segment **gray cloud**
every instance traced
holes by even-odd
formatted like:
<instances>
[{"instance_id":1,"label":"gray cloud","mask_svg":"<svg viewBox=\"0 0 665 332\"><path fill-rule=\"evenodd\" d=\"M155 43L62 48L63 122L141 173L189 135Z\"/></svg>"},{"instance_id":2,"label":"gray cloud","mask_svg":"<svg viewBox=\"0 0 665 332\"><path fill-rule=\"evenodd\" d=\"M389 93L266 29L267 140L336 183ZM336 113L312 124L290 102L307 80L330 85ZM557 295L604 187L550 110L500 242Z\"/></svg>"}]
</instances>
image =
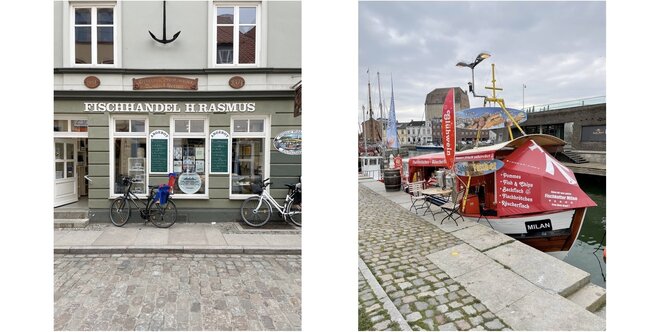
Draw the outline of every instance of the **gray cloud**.
<instances>
[{"instance_id":1,"label":"gray cloud","mask_svg":"<svg viewBox=\"0 0 665 332\"><path fill-rule=\"evenodd\" d=\"M496 64L497 85L505 90L498 95L506 100L507 107L522 108L522 84L526 84L525 106L534 105L605 95L605 76L606 18L604 2L359 2L359 105L367 105L367 68L371 71L373 93L372 98L373 108L378 115L378 89L376 73L380 71L382 92L387 110L390 100L390 73L393 77L397 114L400 121L423 118L425 95L435 88L457 86L467 89L466 83L472 79L469 68L454 67L458 61L471 61L481 50L491 53L492 57L476 67L476 91L480 94L489 94L483 87L491 85L491 62ZM482 99L473 99L472 106L482 105Z\"/></svg>"}]
</instances>

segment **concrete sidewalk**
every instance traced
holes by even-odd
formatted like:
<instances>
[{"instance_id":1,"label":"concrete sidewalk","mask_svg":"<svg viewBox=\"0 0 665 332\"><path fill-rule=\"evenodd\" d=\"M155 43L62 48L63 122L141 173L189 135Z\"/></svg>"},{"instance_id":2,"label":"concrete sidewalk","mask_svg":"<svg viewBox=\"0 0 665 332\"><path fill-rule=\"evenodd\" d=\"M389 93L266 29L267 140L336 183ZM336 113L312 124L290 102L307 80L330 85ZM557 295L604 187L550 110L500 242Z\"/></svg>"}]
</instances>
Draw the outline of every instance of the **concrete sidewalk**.
<instances>
[{"instance_id":1,"label":"concrete sidewalk","mask_svg":"<svg viewBox=\"0 0 665 332\"><path fill-rule=\"evenodd\" d=\"M383 183L371 180L359 180L359 247L361 259L360 270L369 275L368 284L375 278L388 296L364 295L359 298L362 306L376 302L392 316L391 307L396 307L412 328L451 330L485 329L490 330L510 329L519 330L605 330L604 308L600 314L594 314L605 301L605 289L589 283L589 274L551 256L527 246L489 228L470 221L460 222L458 226L451 222L433 221L431 214L425 217L408 211L411 202L409 196L402 192L386 192ZM402 322L386 315L381 316L369 305L366 310L373 322ZM365 262L369 268L365 271L361 270Z\"/></svg>"},{"instance_id":2,"label":"concrete sidewalk","mask_svg":"<svg viewBox=\"0 0 665 332\"><path fill-rule=\"evenodd\" d=\"M101 224L93 223L84 228L58 228L54 230L54 253L59 254L137 253L185 253L208 254L286 254L301 255L301 236L299 228L291 228L280 230L266 228L246 229L236 222L213 223L177 223L166 229L157 228L151 224L135 223L129 223L121 227L116 227L110 224Z\"/></svg>"}]
</instances>

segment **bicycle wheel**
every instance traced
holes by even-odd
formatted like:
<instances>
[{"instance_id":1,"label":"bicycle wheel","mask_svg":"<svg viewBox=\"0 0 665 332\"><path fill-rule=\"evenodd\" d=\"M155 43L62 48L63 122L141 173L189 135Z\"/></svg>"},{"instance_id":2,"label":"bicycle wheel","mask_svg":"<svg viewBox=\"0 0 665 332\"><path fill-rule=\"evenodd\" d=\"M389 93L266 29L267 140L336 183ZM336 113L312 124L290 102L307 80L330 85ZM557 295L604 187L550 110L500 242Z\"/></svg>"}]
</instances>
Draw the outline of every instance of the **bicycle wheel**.
<instances>
[{"instance_id":1,"label":"bicycle wheel","mask_svg":"<svg viewBox=\"0 0 665 332\"><path fill-rule=\"evenodd\" d=\"M299 227L301 227L302 215L302 202L297 203L293 203L296 201L292 201L287 205L285 213L287 217L288 220L294 224Z\"/></svg>"},{"instance_id":2,"label":"bicycle wheel","mask_svg":"<svg viewBox=\"0 0 665 332\"><path fill-rule=\"evenodd\" d=\"M177 210L174 202L169 198L166 204L162 205L154 201L151 202L148 208L149 216L150 221L157 227L162 228L167 228L171 226L175 223L177 216Z\"/></svg>"},{"instance_id":3,"label":"bicycle wheel","mask_svg":"<svg viewBox=\"0 0 665 332\"><path fill-rule=\"evenodd\" d=\"M117 197L112 203L110 207L110 218L112 223L116 226L120 227L124 225L128 220L131 214L131 207L128 201L123 198L125 197Z\"/></svg>"},{"instance_id":4,"label":"bicycle wheel","mask_svg":"<svg viewBox=\"0 0 665 332\"><path fill-rule=\"evenodd\" d=\"M259 227L267 223L270 218L271 214L271 210L267 202L262 202L259 197L248 197L242 204L240 210L243 221L249 225L255 227Z\"/></svg>"}]
</instances>

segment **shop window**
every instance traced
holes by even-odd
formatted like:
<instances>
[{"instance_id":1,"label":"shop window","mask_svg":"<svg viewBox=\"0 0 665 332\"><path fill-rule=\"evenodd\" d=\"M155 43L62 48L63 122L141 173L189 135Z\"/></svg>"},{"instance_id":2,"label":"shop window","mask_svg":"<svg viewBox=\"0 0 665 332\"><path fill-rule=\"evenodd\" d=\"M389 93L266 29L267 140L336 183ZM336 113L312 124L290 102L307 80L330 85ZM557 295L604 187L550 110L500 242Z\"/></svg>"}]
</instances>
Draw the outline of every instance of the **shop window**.
<instances>
[{"instance_id":1,"label":"shop window","mask_svg":"<svg viewBox=\"0 0 665 332\"><path fill-rule=\"evenodd\" d=\"M72 57L72 63L77 65L98 66L111 66L115 65L115 55L116 47L115 39L116 31L115 24L116 20L114 6L109 4L100 6L79 5L73 6L71 19L73 36L72 41L72 48L70 53Z\"/></svg>"},{"instance_id":2,"label":"shop window","mask_svg":"<svg viewBox=\"0 0 665 332\"><path fill-rule=\"evenodd\" d=\"M215 39L213 47L214 51L214 57L216 65L253 65L257 63L257 58L259 46L257 36L258 38L259 5L238 5L234 6L221 3L215 7L214 31L213 35Z\"/></svg>"},{"instance_id":3,"label":"shop window","mask_svg":"<svg viewBox=\"0 0 665 332\"><path fill-rule=\"evenodd\" d=\"M251 184L261 185L263 179L269 177L266 171L267 163L267 159L266 136L269 131L266 118L253 118L249 119L237 118L232 120L232 145L231 149L232 153L231 194L231 198L241 198L252 193Z\"/></svg>"},{"instance_id":4,"label":"shop window","mask_svg":"<svg viewBox=\"0 0 665 332\"><path fill-rule=\"evenodd\" d=\"M56 119L54 119L53 123L54 137L87 137L88 127L88 119L80 119L65 118L61 116L56 115Z\"/></svg>"},{"instance_id":5,"label":"shop window","mask_svg":"<svg viewBox=\"0 0 665 332\"><path fill-rule=\"evenodd\" d=\"M132 191L136 194L147 194L146 188L147 180L146 162L147 140L147 119L114 118L113 125L111 159L113 169L112 186L111 185L112 195L120 195L124 193L125 188L122 182L123 177L129 177L133 178L135 182L132 186Z\"/></svg>"},{"instance_id":6,"label":"shop window","mask_svg":"<svg viewBox=\"0 0 665 332\"><path fill-rule=\"evenodd\" d=\"M173 132L172 171L178 174L174 189L174 194L193 196L205 196L207 193L207 181L208 177L206 164L207 162L207 142L206 138L207 132L207 120L202 118L198 119L182 118L173 118L172 123Z\"/></svg>"}]
</instances>

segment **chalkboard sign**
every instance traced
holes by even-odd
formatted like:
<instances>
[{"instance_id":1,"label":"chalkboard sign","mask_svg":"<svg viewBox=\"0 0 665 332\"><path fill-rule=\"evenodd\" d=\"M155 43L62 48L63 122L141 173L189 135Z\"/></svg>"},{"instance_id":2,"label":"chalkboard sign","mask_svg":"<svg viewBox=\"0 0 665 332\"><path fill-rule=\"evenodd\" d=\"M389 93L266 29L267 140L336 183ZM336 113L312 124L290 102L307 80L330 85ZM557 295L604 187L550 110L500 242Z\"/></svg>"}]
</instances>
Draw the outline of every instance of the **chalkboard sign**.
<instances>
[{"instance_id":1,"label":"chalkboard sign","mask_svg":"<svg viewBox=\"0 0 665 332\"><path fill-rule=\"evenodd\" d=\"M222 130L217 130L210 134L210 154L211 158L210 167L210 173L228 173L228 166L229 162L228 157L228 145L229 137L228 133Z\"/></svg>"},{"instance_id":2,"label":"chalkboard sign","mask_svg":"<svg viewBox=\"0 0 665 332\"><path fill-rule=\"evenodd\" d=\"M228 139L215 139L211 141L211 172L218 173L228 173Z\"/></svg>"},{"instance_id":3,"label":"chalkboard sign","mask_svg":"<svg viewBox=\"0 0 665 332\"><path fill-rule=\"evenodd\" d=\"M150 135L150 173L168 173L168 135L165 131L161 130L155 130Z\"/></svg>"}]
</instances>

